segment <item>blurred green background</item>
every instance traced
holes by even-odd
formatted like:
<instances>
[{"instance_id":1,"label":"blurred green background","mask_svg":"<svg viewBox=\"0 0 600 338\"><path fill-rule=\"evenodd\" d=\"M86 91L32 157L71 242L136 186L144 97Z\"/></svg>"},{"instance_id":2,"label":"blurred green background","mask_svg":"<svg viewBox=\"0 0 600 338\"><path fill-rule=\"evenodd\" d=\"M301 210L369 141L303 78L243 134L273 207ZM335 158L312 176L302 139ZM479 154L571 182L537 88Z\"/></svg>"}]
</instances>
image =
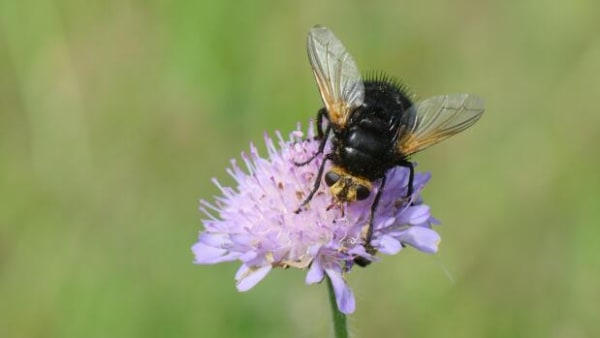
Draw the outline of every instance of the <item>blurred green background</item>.
<instances>
[{"instance_id":1,"label":"blurred green background","mask_svg":"<svg viewBox=\"0 0 600 338\"><path fill-rule=\"evenodd\" d=\"M434 173L424 197L442 223L438 229L444 240L440 253L432 256L409 250L348 276L357 298L357 312L349 318L354 337L600 337L600 191L598 147L600 143L600 5L593 1L315 1L20 1L0 0L0 337L328 337L331 332L325 286L305 286L303 271L275 271L249 293L237 293L232 277L239 264L193 266L190 248L202 228L196 202L218 193L209 181L212 176L230 184L224 168L253 142L261 144L263 131L287 133L314 116L321 103L305 52L305 36L311 26L319 22L332 28L354 56L362 70L383 70L404 80L418 97L460 92L478 93L487 100L487 113L474 128L416 157L420 169Z\"/></svg>"}]
</instances>

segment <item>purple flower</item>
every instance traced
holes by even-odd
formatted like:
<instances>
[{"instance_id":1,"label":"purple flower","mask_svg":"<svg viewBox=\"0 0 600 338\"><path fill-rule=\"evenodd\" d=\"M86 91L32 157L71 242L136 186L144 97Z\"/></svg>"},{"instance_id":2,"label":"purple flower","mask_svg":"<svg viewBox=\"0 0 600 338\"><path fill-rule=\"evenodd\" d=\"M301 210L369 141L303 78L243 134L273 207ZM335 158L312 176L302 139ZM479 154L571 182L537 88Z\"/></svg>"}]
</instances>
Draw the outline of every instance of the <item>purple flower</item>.
<instances>
[{"instance_id":1,"label":"purple flower","mask_svg":"<svg viewBox=\"0 0 600 338\"><path fill-rule=\"evenodd\" d=\"M292 132L288 142L277 132L278 147L269 136L264 135L269 157L264 158L259 155L257 149L252 145L249 154L242 154L246 169L242 170L233 159L228 173L236 180L237 188L222 186L217 180L213 180L223 194L212 203L202 200L199 205L206 218L203 222L206 229L200 233L198 242L192 246L196 264L210 264L238 260L243 263L235 275L237 289L242 292L251 289L269 273L273 267L307 269L306 284L320 283L326 275L331 279L340 311L347 314L355 311L355 299L344 277L352 268L357 257L375 262L377 258L365 250L362 234L368 221L371 206L375 193L370 198L340 206L334 203L328 188L323 184L308 206L296 215L294 211L298 208L313 186L318 167L324 156L319 156L307 165L299 167L293 164L307 159L317 151L319 142L314 139L314 131L311 126L305 139L300 129ZM415 173L414 192L410 199L413 203L406 203L404 198L407 192L408 172L406 168L398 167L388 171L386 175L388 180L374 219L374 229L371 245L380 253L390 255L399 253L407 244L427 253L436 253L441 237L430 228L436 221L430 214L429 207L421 202L420 192L431 176L427 173Z\"/></svg>"}]
</instances>

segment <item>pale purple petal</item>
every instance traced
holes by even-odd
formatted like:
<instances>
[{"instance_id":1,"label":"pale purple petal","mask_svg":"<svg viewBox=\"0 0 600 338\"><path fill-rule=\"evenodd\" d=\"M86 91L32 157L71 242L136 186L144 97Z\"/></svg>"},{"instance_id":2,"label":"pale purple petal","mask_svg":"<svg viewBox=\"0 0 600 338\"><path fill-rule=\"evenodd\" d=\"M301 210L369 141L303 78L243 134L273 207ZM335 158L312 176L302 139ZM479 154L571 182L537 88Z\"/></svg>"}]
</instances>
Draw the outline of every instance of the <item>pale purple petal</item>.
<instances>
[{"instance_id":1,"label":"pale purple petal","mask_svg":"<svg viewBox=\"0 0 600 338\"><path fill-rule=\"evenodd\" d=\"M237 280L241 279L243 275L245 275L248 271L250 269L248 265L244 264L242 264L238 269L236 272L235 277L234 275L235 280Z\"/></svg>"},{"instance_id":2,"label":"pale purple petal","mask_svg":"<svg viewBox=\"0 0 600 338\"><path fill-rule=\"evenodd\" d=\"M306 276L305 280L306 284L311 284L318 283L322 281L324 277L324 270L319 260L315 259L312 263Z\"/></svg>"},{"instance_id":3,"label":"pale purple petal","mask_svg":"<svg viewBox=\"0 0 600 338\"><path fill-rule=\"evenodd\" d=\"M228 252L228 250L217 248L211 247L199 242L192 246L192 250L194 254L195 258L194 262L197 264L213 264L223 262L236 260L241 255L238 253Z\"/></svg>"},{"instance_id":4,"label":"pale purple petal","mask_svg":"<svg viewBox=\"0 0 600 338\"><path fill-rule=\"evenodd\" d=\"M424 223L428 221L430 217L430 210L429 206L423 205L416 206L412 206L406 209L403 215L408 221L408 223L413 225L420 224Z\"/></svg>"},{"instance_id":5,"label":"pale purple petal","mask_svg":"<svg viewBox=\"0 0 600 338\"><path fill-rule=\"evenodd\" d=\"M435 231L425 227L413 226L408 229L400 238L401 242L412 246L424 252L430 253L434 253L438 251L438 247L441 240L439 235Z\"/></svg>"},{"instance_id":6,"label":"pale purple petal","mask_svg":"<svg viewBox=\"0 0 600 338\"><path fill-rule=\"evenodd\" d=\"M248 290L252 288L259 282L271 271L272 267L271 265L267 265L262 267L257 267L249 268L244 265L243 274L239 272L243 270L241 267L236 276L236 286L239 292L243 292Z\"/></svg>"},{"instance_id":7,"label":"pale purple petal","mask_svg":"<svg viewBox=\"0 0 600 338\"><path fill-rule=\"evenodd\" d=\"M257 252L251 251L247 251L249 252L244 253L239 256L240 261L241 261L247 264L251 262L253 260L257 258L258 254Z\"/></svg>"},{"instance_id":8,"label":"pale purple petal","mask_svg":"<svg viewBox=\"0 0 600 338\"><path fill-rule=\"evenodd\" d=\"M338 308L342 313L347 314L353 313L355 310L355 299L352 291L346 283L343 278L341 273L332 269L327 269L325 270L331 281L335 295Z\"/></svg>"},{"instance_id":9,"label":"pale purple petal","mask_svg":"<svg viewBox=\"0 0 600 338\"><path fill-rule=\"evenodd\" d=\"M231 246L231 240L227 234L219 233L215 233L203 232L199 237L199 242L203 243L209 246L217 248L226 248Z\"/></svg>"},{"instance_id":10,"label":"pale purple petal","mask_svg":"<svg viewBox=\"0 0 600 338\"><path fill-rule=\"evenodd\" d=\"M391 255L397 254L402 248L400 241L390 236L384 235L379 238L377 247L378 251L379 251L384 254Z\"/></svg>"}]
</instances>

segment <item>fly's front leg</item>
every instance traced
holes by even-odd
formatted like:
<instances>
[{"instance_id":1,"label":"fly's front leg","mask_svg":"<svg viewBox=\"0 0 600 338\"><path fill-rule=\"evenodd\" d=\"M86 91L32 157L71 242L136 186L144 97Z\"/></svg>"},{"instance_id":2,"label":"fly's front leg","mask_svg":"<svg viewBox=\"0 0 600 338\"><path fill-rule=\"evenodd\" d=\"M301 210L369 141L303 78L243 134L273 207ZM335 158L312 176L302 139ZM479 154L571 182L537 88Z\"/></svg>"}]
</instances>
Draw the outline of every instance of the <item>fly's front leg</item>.
<instances>
[{"instance_id":1,"label":"fly's front leg","mask_svg":"<svg viewBox=\"0 0 600 338\"><path fill-rule=\"evenodd\" d=\"M368 252L369 251L370 243L373 233L373 224L376 211L382 194L383 193L386 181L386 176L384 175L381 181L380 187L371 206L368 226L366 235L365 240L365 244Z\"/></svg>"},{"instance_id":2,"label":"fly's front leg","mask_svg":"<svg viewBox=\"0 0 600 338\"><path fill-rule=\"evenodd\" d=\"M311 191L307 197L295 211L296 214L300 213L302 207L306 206L312 199L316 193L320 186L323 174L326 161L332 159L332 154L328 154L324 157L323 161L320 166L314 183Z\"/></svg>"},{"instance_id":3,"label":"fly's front leg","mask_svg":"<svg viewBox=\"0 0 600 338\"><path fill-rule=\"evenodd\" d=\"M328 119L327 111L325 108L321 108L317 115L317 139L320 140L318 151L314 154L307 160L302 162L293 162L297 166L302 166L306 165L314 160L318 155L323 153L329 134L331 130L331 126L328 124L324 132L323 127L324 121Z\"/></svg>"},{"instance_id":4,"label":"fly's front leg","mask_svg":"<svg viewBox=\"0 0 600 338\"><path fill-rule=\"evenodd\" d=\"M373 235L374 227L374 219L377 208L386 183L386 175L382 179L380 186L372 204L369 217L369 221L367 225L367 229L364 240L364 247L368 254L374 255L376 252L375 248L372 247L370 243ZM365 267L371 263L369 260L359 256L354 259L354 262L361 267Z\"/></svg>"}]
</instances>

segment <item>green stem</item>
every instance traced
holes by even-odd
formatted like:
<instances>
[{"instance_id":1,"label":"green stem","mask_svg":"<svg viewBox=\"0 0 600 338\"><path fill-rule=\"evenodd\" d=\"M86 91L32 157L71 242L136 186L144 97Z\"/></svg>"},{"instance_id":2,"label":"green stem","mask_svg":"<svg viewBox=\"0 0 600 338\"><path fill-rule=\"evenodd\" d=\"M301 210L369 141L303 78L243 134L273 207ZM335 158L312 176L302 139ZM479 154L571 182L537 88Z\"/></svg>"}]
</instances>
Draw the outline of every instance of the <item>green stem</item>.
<instances>
[{"instance_id":1,"label":"green stem","mask_svg":"<svg viewBox=\"0 0 600 338\"><path fill-rule=\"evenodd\" d=\"M346 315L340 312L337 305L332 283L329 277L326 277L329 296L330 304L332 312L332 319L333 319L335 338L348 338L348 332L347 328Z\"/></svg>"}]
</instances>

